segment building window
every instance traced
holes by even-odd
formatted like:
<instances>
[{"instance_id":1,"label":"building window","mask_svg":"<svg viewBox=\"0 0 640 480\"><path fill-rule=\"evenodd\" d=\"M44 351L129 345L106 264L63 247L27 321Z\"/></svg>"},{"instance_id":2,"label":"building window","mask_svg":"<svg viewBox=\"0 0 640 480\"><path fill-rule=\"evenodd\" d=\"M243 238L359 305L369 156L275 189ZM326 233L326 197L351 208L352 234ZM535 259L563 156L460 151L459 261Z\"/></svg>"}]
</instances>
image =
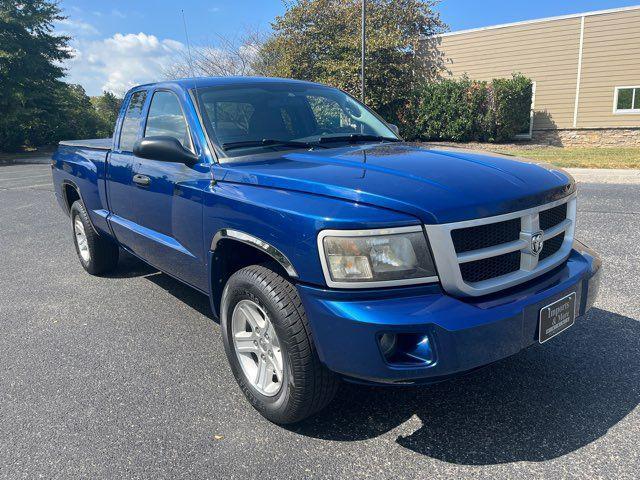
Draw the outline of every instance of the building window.
<instances>
[{"instance_id":1,"label":"building window","mask_svg":"<svg viewBox=\"0 0 640 480\"><path fill-rule=\"evenodd\" d=\"M614 113L617 114L640 113L640 86L633 86L631 87L616 87L614 99Z\"/></svg>"}]
</instances>

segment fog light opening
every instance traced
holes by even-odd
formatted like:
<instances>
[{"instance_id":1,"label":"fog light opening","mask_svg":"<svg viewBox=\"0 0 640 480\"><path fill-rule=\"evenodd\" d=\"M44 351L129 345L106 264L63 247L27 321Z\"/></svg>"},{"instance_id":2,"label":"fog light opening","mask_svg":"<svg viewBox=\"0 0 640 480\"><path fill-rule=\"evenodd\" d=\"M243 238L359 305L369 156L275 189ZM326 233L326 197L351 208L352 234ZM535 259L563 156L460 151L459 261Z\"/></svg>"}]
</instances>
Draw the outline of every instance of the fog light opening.
<instances>
[{"instance_id":1,"label":"fog light opening","mask_svg":"<svg viewBox=\"0 0 640 480\"><path fill-rule=\"evenodd\" d=\"M419 333L384 333L378 337L378 342L382 353L387 363L396 366L403 366L407 367L416 366L427 366L434 363L435 358L430 339L427 334Z\"/></svg>"},{"instance_id":2,"label":"fog light opening","mask_svg":"<svg viewBox=\"0 0 640 480\"><path fill-rule=\"evenodd\" d=\"M380 348L384 357L388 359L393 356L395 352L397 344L397 338L396 334L390 333L383 333L379 338L379 342Z\"/></svg>"}]
</instances>

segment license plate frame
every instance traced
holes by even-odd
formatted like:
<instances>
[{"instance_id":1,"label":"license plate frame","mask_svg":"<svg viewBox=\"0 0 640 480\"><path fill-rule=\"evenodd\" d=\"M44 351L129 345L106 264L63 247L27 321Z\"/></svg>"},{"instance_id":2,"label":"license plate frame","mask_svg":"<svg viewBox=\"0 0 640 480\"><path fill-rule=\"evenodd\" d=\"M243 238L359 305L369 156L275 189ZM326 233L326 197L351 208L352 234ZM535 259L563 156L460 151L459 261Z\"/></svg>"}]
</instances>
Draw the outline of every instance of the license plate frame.
<instances>
[{"instance_id":1,"label":"license plate frame","mask_svg":"<svg viewBox=\"0 0 640 480\"><path fill-rule=\"evenodd\" d=\"M576 315L576 311L577 295L575 291L541 308L539 312L538 339L539 343L542 344L555 337L569 328L575 323Z\"/></svg>"}]
</instances>

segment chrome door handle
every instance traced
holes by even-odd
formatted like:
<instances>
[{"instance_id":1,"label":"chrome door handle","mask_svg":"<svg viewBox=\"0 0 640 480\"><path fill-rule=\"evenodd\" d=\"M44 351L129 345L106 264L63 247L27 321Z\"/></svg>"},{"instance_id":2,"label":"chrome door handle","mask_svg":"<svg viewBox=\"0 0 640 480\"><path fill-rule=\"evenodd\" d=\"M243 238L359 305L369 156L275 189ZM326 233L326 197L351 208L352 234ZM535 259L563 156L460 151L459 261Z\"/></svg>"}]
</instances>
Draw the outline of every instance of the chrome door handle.
<instances>
[{"instance_id":1,"label":"chrome door handle","mask_svg":"<svg viewBox=\"0 0 640 480\"><path fill-rule=\"evenodd\" d=\"M133 182L140 186L146 186L150 185L151 181L150 177L143 175L139 174L135 174L133 177Z\"/></svg>"}]
</instances>

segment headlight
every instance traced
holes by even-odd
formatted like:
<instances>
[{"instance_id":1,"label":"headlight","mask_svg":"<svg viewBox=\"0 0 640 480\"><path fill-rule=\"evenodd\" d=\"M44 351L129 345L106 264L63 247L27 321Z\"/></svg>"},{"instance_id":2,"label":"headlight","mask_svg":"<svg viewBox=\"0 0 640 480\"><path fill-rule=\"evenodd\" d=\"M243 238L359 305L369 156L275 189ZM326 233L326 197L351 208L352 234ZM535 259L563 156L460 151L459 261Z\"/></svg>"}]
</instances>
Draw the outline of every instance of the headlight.
<instances>
[{"instance_id":1,"label":"headlight","mask_svg":"<svg viewBox=\"0 0 640 480\"><path fill-rule=\"evenodd\" d=\"M364 288L376 286L390 286L434 282L438 280L426 237L421 226L371 230L326 230L319 233L318 240L321 261L327 285L334 287L349 288Z\"/></svg>"}]
</instances>

